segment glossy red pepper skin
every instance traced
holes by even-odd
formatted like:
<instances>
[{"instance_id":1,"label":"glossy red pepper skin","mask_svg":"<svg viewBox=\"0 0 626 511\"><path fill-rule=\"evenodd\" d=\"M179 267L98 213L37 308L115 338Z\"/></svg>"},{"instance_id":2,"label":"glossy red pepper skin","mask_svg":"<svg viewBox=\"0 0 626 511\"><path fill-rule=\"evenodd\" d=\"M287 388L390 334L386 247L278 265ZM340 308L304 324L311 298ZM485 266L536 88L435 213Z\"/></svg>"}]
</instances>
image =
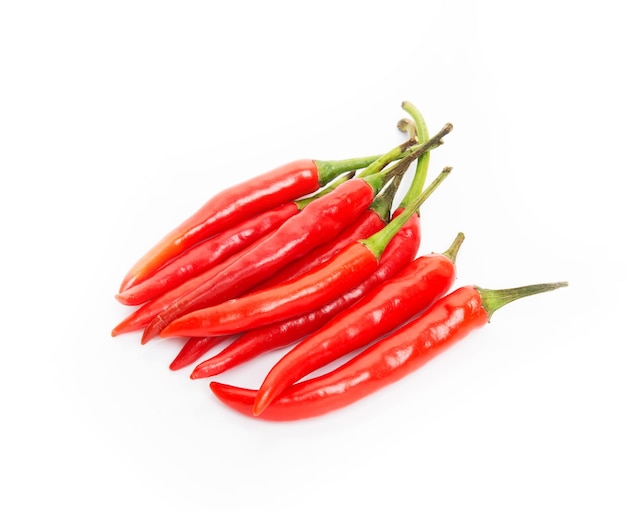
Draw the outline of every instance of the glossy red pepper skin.
<instances>
[{"instance_id":1,"label":"glossy red pepper skin","mask_svg":"<svg viewBox=\"0 0 626 511\"><path fill-rule=\"evenodd\" d=\"M417 211L422 204L451 172L451 168L446 167L432 183L406 208L391 221L387 226L371 236L348 246L325 264L297 278L276 286L210 306L204 305L172 322L160 332L162 337L175 336L203 336L239 333L254 327L265 325L309 312L337 298L366 278L375 270L384 249L398 231Z\"/></svg>"},{"instance_id":2,"label":"glossy red pepper skin","mask_svg":"<svg viewBox=\"0 0 626 511\"><path fill-rule=\"evenodd\" d=\"M418 251L421 238L419 215L413 215L391 241L383 253L379 264L375 271L364 281L338 298L316 310L297 317L248 331L224 348L221 352L199 364L190 375L192 379L203 378L215 375L241 364L263 353L288 346L319 329L339 313L357 302L370 291L401 271L413 260ZM188 357L189 363L196 362Z\"/></svg>"},{"instance_id":3,"label":"glossy red pepper skin","mask_svg":"<svg viewBox=\"0 0 626 511\"><path fill-rule=\"evenodd\" d=\"M326 262L353 242L358 240L367 238L384 227L386 223L375 211L368 209L351 225L346 228L338 235L336 239L330 241L291 263L272 277L262 283L261 288L267 288L287 281L302 275Z\"/></svg>"},{"instance_id":4,"label":"glossy red pepper skin","mask_svg":"<svg viewBox=\"0 0 626 511\"><path fill-rule=\"evenodd\" d=\"M291 201L259 214L217 234L205 241L201 242L157 270L154 274L123 292L116 295L117 300L122 304L134 306L143 304L177 287L187 280L208 270L214 265L219 263L240 252L265 235L276 229L289 218L297 214L300 210L297 204Z\"/></svg>"},{"instance_id":5,"label":"glossy red pepper skin","mask_svg":"<svg viewBox=\"0 0 626 511\"><path fill-rule=\"evenodd\" d=\"M275 421L286 421L310 418L328 413L351 404L406 376L416 370L434 357L488 322L488 312L482 307L481 297L475 287L467 286L458 289L440 299L420 316L373 344L341 366L323 375L292 385L270 404L258 418ZM256 397L256 391L232 386L212 381L210 388L219 400L231 408L245 415L253 417L253 407Z\"/></svg>"},{"instance_id":6,"label":"glossy red pepper skin","mask_svg":"<svg viewBox=\"0 0 626 511\"><path fill-rule=\"evenodd\" d=\"M355 223L342 231L335 240L330 241L288 265L268 280L262 282L254 291L266 288L299 276L313 268L326 262L351 242L359 239L366 238L386 225L386 221L375 211L368 209ZM195 362L206 352L202 352L202 345L208 342L205 338L194 337L189 339L175 360L170 366L171 369L176 370ZM289 327L283 323L279 323L266 328L262 327L246 332L244 342L236 345L241 346L248 344L253 337L262 337L268 342L270 338L279 343L278 336L287 337L287 332L291 332L295 335L297 328ZM300 330L305 330L306 321L301 321ZM309 317L316 314L316 311L305 316ZM293 324L300 318L296 318L289 324ZM194 349L195 343L199 346ZM302 333L298 338L306 334Z\"/></svg>"},{"instance_id":7,"label":"glossy red pepper skin","mask_svg":"<svg viewBox=\"0 0 626 511\"><path fill-rule=\"evenodd\" d=\"M170 323L161 333L161 337L184 336L219 335L240 333L249 329L294 317L316 309L342 295L357 285L374 272L378 264L378 260L370 250L359 242L355 242L338 254L321 268L317 268L304 275L283 284L243 296L236 299L224 301L214 306L205 308L186 314Z\"/></svg>"},{"instance_id":8,"label":"glossy red pepper skin","mask_svg":"<svg viewBox=\"0 0 626 511\"><path fill-rule=\"evenodd\" d=\"M385 189L375 198L370 207L350 225L344 229L333 239L292 262L252 290L255 291L277 285L299 276L325 263L338 253L347 247L352 242L368 238L385 227L390 219L390 214L396 194L401 184L404 174L410 165L410 162L406 163L401 162L395 166L397 173Z\"/></svg>"},{"instance_id":9,"label":"glossy red pepper skin","mask_svg":"<svg viewBox=\"0 0 626 511\"><path fill-rule=\"evenodd\" d=\"M208 200L201 208L169 233L133 265L121 283L120 292L143 280L164 264L199 242L258 213L318 190L320 186L320 177L316 160L304 159L288 163L268 172L257 175L250 179L221 191Z\"/></svg>"},{"instance_id":10,"label":"glossy red pepper skin","mask_svg":"<svg viewBox=\"0 0 626 511\"><path fill-rule=\"evenodd\" d=\"M402 271L394 277L386 281L365 296L356 304L335 317L329 323L286 353L270 370L258 391L254 412L257 416L281 393L291 385L316 370L359 348L363 347L419 314L450 290L456 279L456 264L446 255L432 253L422 256L414 260Z\"/></svg>"},{"instance_id":11,"label":"glossy red pepper skin","mask_svg":"<svg viewBox=\"0 0 626 511\"><path fill-rule=\"evenodd\" d=\"M235 247L240 243L235 242L230 256L195 276L191 276L175 287L162 293L158 296L147 302L128 316L111 331L113 336L148 327L151 321L182 297L197 290L202 284L217 275L238 257L242 256L246 253L253 250L267 238L283 223L312 202L330 193L354 176L350 173L337 179L314 195L284 204L268 212L259 214L252 220L243 222L229 231L233 233L236 240L240 240L240 234L243 230L251 232L245 238L254 238L252 242L246 241L246 247L241 246L238 252ZM123 293L134 293L136 289L150 284L155 279L154 275L139 284L132 287ZM187 253L172 261L173 269L178 266ZM213 237L205 243L212 244ZM195 247L188 251L195 252ZM215 238L222 238L219 234ZM273 214L279 210L278 215Z\"/></svg>"},{"instance_id":12,"label":"glossy red pepper skin","mask_svg":"<svg viewBox=\"0 0 626 511\"><path fill-rule=\"evenodd\" d=\"M176 357L170 364L170 370L177 370L182 368L197 360L208 352L214 347L233 338L232 336L216 336L214 337L210 337L190 338L183 346Z\"/></svg>"},{"instance_id":13,"label":"glossy red pepper skin","mask_svg":"<svg viewBox=\"0 0 626 511\"><path fill-rule=\"evenodd\" d=\"M253 250L256 245L262 242L263 239L270 236L269 233L242 252L214 266L208 270L196 276L191 278L172 290L166 292L152 300L145 303L126 317L116 326L112 330L111 335L115 336L139 330L145 328L160 314L164 313L174 303L183 296L195 290L204 283L217 275L231 264L233 257L238 257L247 251Z\"/></svg>"},{"instance_id":14,"label":"glossy red pepper skin","mask_svg":"<svg viewBox=\"0 0 626 511\"><path fill-rule=\"evenodd\" d=\"M201 241L258 213L314 192L343 173L367 167L358 177L370 176L379 172L389 163L405 156L414 159L440 145L443 137L452 130L452 125L448 123L431 139L417 146L417 140L412 139L382 155L337 161L301 160L287 164L219 192L193 215L176 227L134 264L123 279L119 289L120 293L149 276L166 263Z\"/></svg>"},{"instance_id":15,"label":"glossy red pepper skin","mask_svg":"<svg viewBox=\"0 0 626 511\"><path fill-rule=\"evenodd\" d=\"M344 183L328 194L314 201L307 206L296 216L289 219L267 238L237 258L214 278L206 281L191 292L178 300L155 318L146 328L142 339L144 343L158 335L174 321L184 315L191 315L194 311L230 300L242 295L292 261L304 255L318 246L334 238L347 226L353 223L371 204L377 191L364 179L356 178ZM177 335L192 337L197 333L188 335L182 331L172 331L164 336ZM216 335L215 331L198 335L203 336ZM231 331L217 334L235 333Z\"/></svg>"}]
</instances>

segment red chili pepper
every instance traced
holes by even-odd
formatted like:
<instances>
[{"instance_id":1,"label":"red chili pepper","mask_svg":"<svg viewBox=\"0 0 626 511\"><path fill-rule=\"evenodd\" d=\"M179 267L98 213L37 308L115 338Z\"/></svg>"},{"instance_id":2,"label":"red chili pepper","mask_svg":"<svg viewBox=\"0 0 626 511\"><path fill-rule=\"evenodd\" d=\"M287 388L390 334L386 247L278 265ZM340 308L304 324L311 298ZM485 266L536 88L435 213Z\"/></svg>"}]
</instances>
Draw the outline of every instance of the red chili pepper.
<instances>
[{"instance_id":1,"label":"red chili pepper","mask_svg":"<svg viewBox=\"0 0 626 511\"><path fill-rule=\"evenodd\" d=\"M386 170L373 174L368 173L373 166L385 166L389 161L396 148L366 169L367 177L358 177L343 184L330 194L315 201L302 211L299 215L288 220L263 243L245 257L239 257L220 274L218 278L205 283L190 294L179 299L153 320L144 331L142 344L160 333L173 321L196 310L230 300L247 292L282 267L316 247L332 239L344 228L355 220L366 209L370 206L375 196L393 174L387 174ZM414 159L440 143L442 138L453 128L449 123L432 139L414 148L406 158ZM182 331L170 335L187 335ZM213 332L200 335L214 335Z\"/></svg>"},{"instance_id":2,"label":"red chili pepper","mask_svg":"<svg viewBox=\"0 0 626 511\"><path fill-rule=\"evenodd\" d=\"M377 160L377 156L336 161L326 161L306 159L294 161L219 192L210 199L195 213L170 232L134 264L122 281L119 292L122 292L145 279L166 263L201 241L254 215L316 191L343 173L365 167ZM400 151L394 159L400 157Z\"/></svg>"},{"instance_id":3,"label":"red chili pepper","mask_svg":"<svg viewBox=\"0 0 626 511\"><path fill-rule=\"evenodd\" d=\"M286 421L303 419L322 415L349 405L408 375L473 331L485 325L497 309L516 299L566 286L566 281L504 290L488 290L470 286L462 287L440 299L423 314L389 335L376 342L341 366L327 373L291 386L266 408L263 414L257 417L274 421ZM256 391L215 382L211 382L210 389L223 403L247 416L253 416L253 407L256 397Z\"/></svg>"},{"instance_id":4,"label":"red chili pepper","mask_svg":"<svg viewBox=\"0 0 626 511\"><path fill-rule=\"evenodd\" d=\"M432 254L424 255L412 261L401 273L383 283L352 307L335 316L329 323L289 351L274 365L265 378L258 392L253 409L253 414L258 415L279 395L289 386L316 370L345 355L368 344L419 314L450 290L456 279L456 256L465 236L459 233L450 248L442 254Z\"/></svg>"},{"instance_id":5,"label":"red chili pepper","mask_svg":"<svg viewBox=\"0 0 626 511\"><path fill-rule=\"evenodd\" d=\"M294 341L307 334L343 304L348 303L347 296L357 297L353 290L336 301L336 305L328 304L319 310L299 318L251 330L226 347L224 356L228 358L231 367L244 361L238 356L234 356L235 351L244 356L254 356L270 349L273 343L278 343L281 347ZM349 242L366 237L379 230L386 225L395 192L401 179L397 176L384 192L376 198L371 208L351 227L343 231L336 239L323 246L327 250L319 253L315 249L311 254L311 258L305 256L286 267L287 272L280 272L283 281L297 276L312 267L322 264L345 246ZM398 270L413 259L419 245L418 222L410 222L392 241L381 257L380 267L369 281L369 286L373 286L376 281L375 275L380 274L379 278L390 272L394 265L386 261L390 259L398 266ZM208 338L191 337L185 344L181 352L170 365L170 369L177 370L192 363L209 350L210 346L203 352L203 346L209 343ZM274 279L264 282L260 287L265 288L272 284ZM389 253L390 249L397 252L393 258Z\"/></svg>"},{"instance_id":6,"label":"red chili pepper","mask_svg":"<svg viewBox=\"0 0 626 511\"><path fill-rule=\"evenodd\" d=\"M412 206L404 211L379 232L364 240L353 243L323 266L284 284L253 293L187 314L172 322L161 332L161 337L178 336L219 335L242 332L251 328L279 321L314 310L340 296L357 285L374 272L378 264L383 251L391 239L449 173L451 169L447 167Z\"/></svg>"},{"instance_id":7,"label":"red chili pepper","mask_svg":"<svg viewBox=\"0 0 626 511\"><path fill-rule=\"evenodd\" d=\"M288 346L316 331L338 314L357 302L369 292L404 269L413 259L418 251L421 238L419 229L420 223L417 215L413 215L391 241L383 253L379 264L374 273L359 285L338 298L318 309L298 317L251 330L240 336L216 355L204 361L193 370L190 378L195 379L213 376L245 362L263 353ZM193 358L188 363L198 360ZM184 358L178 362L184 362Z\"/></svg>"},{"instance_id":8,"label":"red chili pepper","mask_svg":"<svg viewBox=\"0 0 626 511\"><path fill-rule=\"evenodd\" d=\"M263 240L270 237L274 231L261 234L264 229L262 220L257 224L253 220L252 224L260 232L255 235L258 239L246 248L197 275L188 279L174 288L165 292L149 301L134 311L115 327L112 331L113 336L134 331L147 327L153 319L182 297L196 290L207 281L219 275L233 262L234 258L243 256L247 252L254 250L256 245L262 244ZM350 176L342 176L313 196L293 202L294 208L299 211L314 200L328 194L348 180ZM133 292L144 283L133 287L129 292ZM151 278L143 282L152 282Z\"/></svg>"}]
</instances>

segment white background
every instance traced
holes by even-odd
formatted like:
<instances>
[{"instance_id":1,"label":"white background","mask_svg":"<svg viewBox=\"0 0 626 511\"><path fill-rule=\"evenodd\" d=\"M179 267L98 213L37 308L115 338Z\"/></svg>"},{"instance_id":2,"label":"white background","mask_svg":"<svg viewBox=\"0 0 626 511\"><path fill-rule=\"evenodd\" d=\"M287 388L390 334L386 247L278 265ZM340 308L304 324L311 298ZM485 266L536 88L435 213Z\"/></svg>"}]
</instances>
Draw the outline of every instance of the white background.
<instances>
[{"instance_id":1,"label":"white background","mask_svg":"<svg viewBox=\"0 0 626 511\"><path fill-rule=\"evenodd\" d=\"M432 2L390 0L385 2L139 2L3 2L0 11L0 120L2 308L0 464L4 470L0 507L13 510L60 504L65 509L439 509L626 509L626 497L624 279L623 261L624 95L623 20L615 2ZM494 315L493 322L406 379L344 410L313 420L280 424L248 419L222 406L209 391L206 380L190 381L188 370L173 373L167 368L180 346L170 339L140 346L138 333L111 339L109 331L130 311L113 300L122 276L143 252L218 190L297 158L337 159L383 152L404 139L395 126L404 99L418 105L434 134L448 120L456 128L431 156L431 177L447 164L455 171L423 208L423 253L445 249L459 229L467 235L458 259L459 283L495 288L568 279L571 287L511 304ZM256 387L279 353L272 353L214 379Z\"/></svg>"}]
</instances>

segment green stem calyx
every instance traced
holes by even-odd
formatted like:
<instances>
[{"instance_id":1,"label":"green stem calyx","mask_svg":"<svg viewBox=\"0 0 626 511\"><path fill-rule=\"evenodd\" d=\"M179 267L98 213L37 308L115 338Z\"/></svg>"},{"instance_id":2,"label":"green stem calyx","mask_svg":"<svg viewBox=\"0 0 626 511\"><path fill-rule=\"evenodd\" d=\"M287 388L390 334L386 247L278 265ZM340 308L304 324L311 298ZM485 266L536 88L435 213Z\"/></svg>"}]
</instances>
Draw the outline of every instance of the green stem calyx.
<instances>
[{"instance_id":1,"label":"green stem calyx","mask_svg":"<svg viewBox=\"0 0 626 511\"><path fill-rule=\"evenodd\" d=\"M373 155L375 156L360 157L342 160L314 160L318 170L318 173L320 186L324 186L332 181L339 176L345 173L363 169L367 167L382 157L381 155ZM402 156L399 156L394 159L398 159Z\"/></svg>"},{"instance_id":2,"label":"green stem calyx","mask_svg":"<svg viewBox=\"0 0 626 511\"><path fill-rule=\"evenodd\" d=\"M459 250L462 244L465 239L464 233L459 232L450 247L444 252L441 254L451 260L454 263L456 263L456 258Z\"/></svg>"},{"instance_id":3,"label":"green stem calyx","mask_svg":"<svg viewBox=\"0 0 626 511\"><path fill-rule=\"evenodd\" d=\"M564 287L568 287L568 282L562 281L560 282L537 284L513 288L494 290L481 288L476 286L475 287L481 297L482 305L488 315L489 321L495 311L507 304L521 298L558 289Z\"/></svg>"},{"instance_id":4,"label":"green stem calyx","mask_svg":"<svg viewBox=\"0 0 626 511\"><path fill-rule=\"evenodd\" d=\"M387 245L391 240L423 203L428 198L450 173L452 169L451 167L445 167L433 182L424 190L420 196L407 207L386 226L382 229L368 238L360 241L371 250L375 257L380 258Z\"/></svg>"}]
</instances>

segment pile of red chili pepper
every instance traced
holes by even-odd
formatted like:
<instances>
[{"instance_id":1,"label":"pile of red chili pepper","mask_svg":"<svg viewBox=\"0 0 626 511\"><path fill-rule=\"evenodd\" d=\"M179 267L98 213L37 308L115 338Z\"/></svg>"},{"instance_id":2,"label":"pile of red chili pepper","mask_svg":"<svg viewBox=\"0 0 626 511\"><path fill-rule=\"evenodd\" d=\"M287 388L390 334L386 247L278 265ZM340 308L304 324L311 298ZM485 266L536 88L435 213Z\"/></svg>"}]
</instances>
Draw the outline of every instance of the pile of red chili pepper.
<instances>
[{"instance_id":1,"label":"pile of red chili pepper","mask_svg":"<svg viewBox=\"0 0 626 511\"><path fill-rule=\"evenodd\" d=\"M409 101L401 105L410 118L401 119L397 127L407 135L407 140L385 154L334 161L303 159L287 164L219 192L139 259L124 277L116 297L119 302L135 309L113 329L112 336L141 330L143 344L155 338L184 338L185 342L169 368L176 371L194 364L191 379L211 378L271 350L283 353L254 391L211 380L209 389L227 406L248 416L277 421L297 420L324 414L345 406L405 376L471 332L485 325L497 309L519 298L564 287L565 281L494 290L468 285L456 287L456 257L465 236L458 232L445 252L420 254L421 208L452 170L446 166L426 187L430 153L441 145L453 126L448 123L431 137L421 112ZM348 361L313 378L309 375L350 354ZM404 179L409 180L403 197L396 197Z\"/></svg>"}]
</instances>

